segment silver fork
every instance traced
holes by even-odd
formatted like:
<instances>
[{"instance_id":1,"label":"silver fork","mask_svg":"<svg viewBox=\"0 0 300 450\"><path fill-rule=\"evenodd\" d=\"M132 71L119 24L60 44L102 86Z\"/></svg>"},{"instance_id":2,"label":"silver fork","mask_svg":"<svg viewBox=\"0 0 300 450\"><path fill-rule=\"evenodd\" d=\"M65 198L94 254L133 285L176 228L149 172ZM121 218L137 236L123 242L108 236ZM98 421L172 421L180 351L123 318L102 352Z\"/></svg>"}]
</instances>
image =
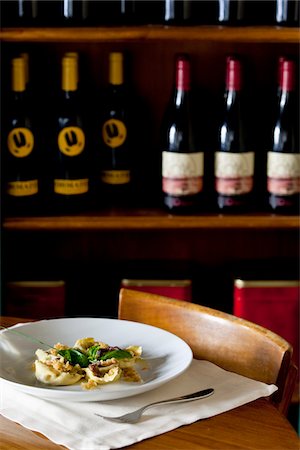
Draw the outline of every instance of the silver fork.
<instances>
[{"instance_id":1,"label":"silver fork","mask_svg":"<svg viewBox=\"0 0 300 450\"><path fill-rule=\"evenodd\" d=\"M155 402L144 406L130 413L125 414L120 416L114 417L105 416L95 413L95 415L107 420L120 423L134 423L138 422L138 421L145 410L151 407L163 404L172 403L176 403L190 401L208 397L214 393L214 389L208 388L209 389L202 390L197 392L182 396L170 399Z\"/></svg>"}]
</instances>

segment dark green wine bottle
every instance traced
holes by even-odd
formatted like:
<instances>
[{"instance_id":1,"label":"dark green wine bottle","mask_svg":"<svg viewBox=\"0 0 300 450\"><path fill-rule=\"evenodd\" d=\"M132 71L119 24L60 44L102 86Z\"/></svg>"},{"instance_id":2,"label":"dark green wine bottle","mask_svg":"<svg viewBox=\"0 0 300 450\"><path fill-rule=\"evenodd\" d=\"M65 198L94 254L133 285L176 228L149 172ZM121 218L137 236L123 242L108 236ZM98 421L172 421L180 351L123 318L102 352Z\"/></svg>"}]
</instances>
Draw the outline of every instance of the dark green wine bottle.
<instances>
[{"instance_id":1,"label":"dark green wine bottle","mask_svg":"<svg viewBox=\"0 0 300 450\"><path fill-rule=\"evenodd\" d=\"M20 57L12 59L12 96L9 107L8 121L5 127L4 157L3 160L3 174L5 181L5 196L6 200L4 208L5 212L16 215L26 215L37 214L40 203L40 179L41 171L37 139L30 107L30 102L26 90L27 76L25 58Z\"/></svg>"},{"instance_id":2,"label":"dark green wine bottle","mask_svg":"<svg viewBox=\"0 0 300 450\"><path fill-rule=\"evenodd\" d=\"M62 85L61 96L58 114L56 122L56 127L53 157L53 205L54 211L61 213L74 213L79 212L89 207L89 192L90 188L89 175L89 162L88 145L80 109L80 104L77 87L78 81L78 59L74 56L71 55L62 57Z\"/></svg>"},{"instance_id":3,"label":"dark green wine bottle","mask_svg":"<svg viewBox=\"0 0 300 450\"><path fill-rule=\"evenodd\" d=\"M98 128L98 138L97 147L99 166L98 180L101 180L100 197L96 203L113 206L124 206L131 203L132 165L132 159L130 116L130 103L127 90L124 81L123 58L123 54L118 52L114 52L109 55L109 83L103 100L104 104L101 121Z\"/></svg>"}]
</instances>

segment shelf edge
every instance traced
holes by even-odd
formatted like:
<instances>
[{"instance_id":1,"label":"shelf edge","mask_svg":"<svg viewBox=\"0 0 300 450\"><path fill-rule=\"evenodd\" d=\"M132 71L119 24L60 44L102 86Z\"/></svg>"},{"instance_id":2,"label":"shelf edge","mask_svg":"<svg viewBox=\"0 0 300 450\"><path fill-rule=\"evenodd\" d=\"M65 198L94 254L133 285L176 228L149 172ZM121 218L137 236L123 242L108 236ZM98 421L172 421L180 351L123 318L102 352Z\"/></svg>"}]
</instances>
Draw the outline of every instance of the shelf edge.
<instances>
[{"instance_id":1,"label":"shelf edge","mask_svg":"<svg viewBox=\"0 0 300 450\"><path fill-rule=\"evenodd\" d=\"M218 215L196 216L149 215L145 216L124 216L120 215L112 216L101 216L93 215L91 216L72 216L8 218L4 220L3 229L10 232L41 231L49 232L60 231L75 231L79 232L92 231L120 231L122 230L131 231L189 230L205 229L210 230L246 229L273 230L299 230L299 216L279 216L267 215L257 216L253 215L241 216L226 216Z\"/></svg>"},{"instance_id":2,"label":"shelf edge","mask_svg":"<svg viewBox=\"0 0 300 450\"><path fill-rule=\"evenodd\" d=\"M276 43L281 42L299 44L300 40L300 30L297 28L293 28L270 26L229 27L213 26L206 26L191 26L187 27L147 26L111 27L60 28L3 28L0 32L0 40L8 42L108 42L125 41L129 42L142 41L165 41L188 40L225 42Z\"/></svg>"}]
</instances>

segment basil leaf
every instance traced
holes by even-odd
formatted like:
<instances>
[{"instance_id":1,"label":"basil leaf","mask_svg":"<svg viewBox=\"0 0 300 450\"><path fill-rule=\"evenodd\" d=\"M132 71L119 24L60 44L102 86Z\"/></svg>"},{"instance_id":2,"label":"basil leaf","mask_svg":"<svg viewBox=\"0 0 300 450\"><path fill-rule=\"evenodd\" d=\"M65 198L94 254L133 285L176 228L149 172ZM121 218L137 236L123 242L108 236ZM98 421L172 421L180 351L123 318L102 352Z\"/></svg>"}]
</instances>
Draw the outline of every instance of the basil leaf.
<instances>
[{"instance_id":1,"label":"basil leaf","mask_svg":"<svg viewBox=\"0 0 300 450\"><path fill-rule=\"evenodd\" d=\"M100 346L99 345L95 345L88 348L88 350L87 355L89 360L93 360L92 361L97 359L97 353L100 348Z\"/></svg>"},{"instance_id":2,"label":"basil leaf","mask_svg":"<svg viewBox=\"0 0 300 450\"><path fill-rule=\"evenodd\" d=\"M99 359L104 361L105 360L113 358L117 359L132 358L132 354L124 350L115 350L113 351L109 351L99 358Z\"/></svg>"},{"instance_id":3,"label":"basil leaf","mask_svg":"<svg viewBox=\"0 0 300 450\"><path fill-rule=\"evenodd\" d=\"M81 352L78 350L70 348L70 349L63 350L59 350L58 353L59 354L64 357L65 360L69 361L72 365L78 364L83 368L88 366L89 364L89 360L86 355Z\"/></svg>"}]
</instances>

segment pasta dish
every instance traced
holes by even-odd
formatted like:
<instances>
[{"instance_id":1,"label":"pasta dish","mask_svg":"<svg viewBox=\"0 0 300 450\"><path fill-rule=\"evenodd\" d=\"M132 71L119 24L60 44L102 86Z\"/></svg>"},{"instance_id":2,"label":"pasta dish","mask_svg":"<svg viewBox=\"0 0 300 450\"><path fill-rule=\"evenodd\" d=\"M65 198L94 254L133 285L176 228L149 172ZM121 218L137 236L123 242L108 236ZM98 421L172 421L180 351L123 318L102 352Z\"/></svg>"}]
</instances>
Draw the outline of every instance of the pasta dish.
<instances>
[{"instance_id":1,"label":"pasta dish","mask_svg":"<svg viewBox=\"0 0 300 450\"><path fill-rule=\"evenodd\" d=\"M142 380L138 372L135 367L136 362L141 359L142 351L142 346L130 346L123 349L115 346L113 347L103 342L94 340L94 338L88 337L76 341L73 347L69 347L60 343L55 344L53 347L45 351L41 349L37 349L35 353L37 358L34 363L35 376L40 382L51 385L60 386L72 385L79 382L84 389L92 389L98 386L117 381L121 379L130 382L141 382Z\"/></svg>"}]
</instances>

